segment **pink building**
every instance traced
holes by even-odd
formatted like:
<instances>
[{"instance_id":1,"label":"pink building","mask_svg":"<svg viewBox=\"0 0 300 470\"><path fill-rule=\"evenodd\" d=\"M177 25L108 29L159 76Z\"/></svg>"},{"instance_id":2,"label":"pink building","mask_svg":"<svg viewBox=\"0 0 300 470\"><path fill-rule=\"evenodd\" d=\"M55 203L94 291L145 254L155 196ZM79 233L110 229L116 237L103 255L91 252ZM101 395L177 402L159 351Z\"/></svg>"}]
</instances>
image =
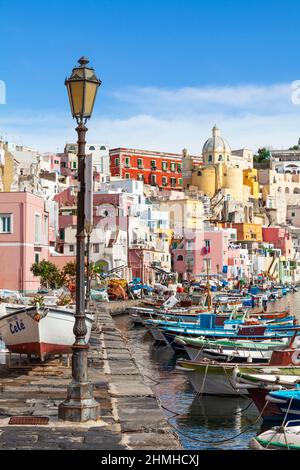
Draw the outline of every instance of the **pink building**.
<instances>
[{"instance_id":1,"label":"pink building","mask_svg":"<svg viewBox=\"0 0 300 470\"><path fill-rule=\"evenodd\" d=\"M51 154L50 159L50 167L51 171L55 172L60 174L61 170L61 158L60 156L55 154Z\"/></svg>"},{"instance_id":2,"label":"pink building","mask_svg":"<svg viewBox=\"0 0 300 470\"><path fill-rule=\"evenodd\" d=\"M30 270L32 264L49 258L49 215L45 208L45 203L42 198L30 193L24 192L15 192L3 193L0 193L0 263L1 267L0 278L0 289L15 290L26 293L35 292L39 287L39 280L33 276Z\"/></svg>"},{"instance_id":3,"label":"pink building","mask_svg":"<svg viewBox=\"0 0 300 470\"><path fill-rule=\"evenodd\" d=\"M281 254L286 257L290 259L293 257L293 243L292 238L287 228L281 227L263 227L262 229L263 241L274 245L274 247L281 250Z\"/></svg>"},{"instance_id":4,"label":"pink building","mask_svg":"<svg viewBox=\"0 0 300 470\"><path fill-rule=\"evenodd\" d=\"M191 279L200 275L204 275L207 271L207 266L210 275L221 274L229 278L234 278L237 276L248 276L248 268L246 260L239 246L236 242L236 231L232 230L216 229L212 228L211 230L205 230L202 232L198 232L193 240L182 240L173 251L173 265L174 271L179 273L179 279Z\"/></svg>"}]
</instances>

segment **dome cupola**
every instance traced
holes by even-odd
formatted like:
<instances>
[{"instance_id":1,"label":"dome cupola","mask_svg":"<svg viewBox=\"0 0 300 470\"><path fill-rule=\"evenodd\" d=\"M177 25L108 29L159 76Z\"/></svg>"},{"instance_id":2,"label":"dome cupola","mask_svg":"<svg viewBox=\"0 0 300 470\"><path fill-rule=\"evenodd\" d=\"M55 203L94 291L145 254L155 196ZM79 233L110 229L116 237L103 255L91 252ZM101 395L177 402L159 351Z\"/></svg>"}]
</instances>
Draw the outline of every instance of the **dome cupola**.
<instances>
[{"instance_id":1,"label":"dome cupola","mask_svg":"<svg viewBox=\"0 0 300 470\"><path fill-rule=\"evenodd\" d=\"M228 143L220 134L220 131L215 124L212 130L212 137L207 140L204 145L202 151L203 163L206 164L229 163L231 154L231 149Z\"/></svg>"}]
</instances>

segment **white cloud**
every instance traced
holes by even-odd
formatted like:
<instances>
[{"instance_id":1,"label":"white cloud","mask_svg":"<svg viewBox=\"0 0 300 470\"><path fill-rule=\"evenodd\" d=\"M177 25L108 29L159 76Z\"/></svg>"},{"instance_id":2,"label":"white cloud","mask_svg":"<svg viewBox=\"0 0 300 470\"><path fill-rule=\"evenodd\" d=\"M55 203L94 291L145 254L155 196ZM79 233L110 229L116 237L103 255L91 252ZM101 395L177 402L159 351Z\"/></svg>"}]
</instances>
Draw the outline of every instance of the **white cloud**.
<instances>
[{"instance_id":1,"label":"white cloud","mask_svg":"<svg viewBox=\"0 0 300 470\"><path fill-rule=\"evenodd\" d=\"M261 146L271 146L275 148L285 148L297 143L300 133L300 106L292 103L292 94L296 92L290 84L276 84L268 86L196 87L173 90L154 88L132 88L106 93L114 109L119 111L119 115L94 116L88 124L89 129L88 138L89 142L104 142L113 147L119 146L178 152L187 147L191 153L200 154L204 142L210 135L212 126L216 123L233 148L247 147L255 150ZM8 139L18 141L21 135L23 143L43 150L62 151L65 142L76 141L76 135L74 130L75 122L71 120L69 114L46 112L37 114L31 111L0 118L0 129L6 129Z\"/></svg>"}]
</instances>

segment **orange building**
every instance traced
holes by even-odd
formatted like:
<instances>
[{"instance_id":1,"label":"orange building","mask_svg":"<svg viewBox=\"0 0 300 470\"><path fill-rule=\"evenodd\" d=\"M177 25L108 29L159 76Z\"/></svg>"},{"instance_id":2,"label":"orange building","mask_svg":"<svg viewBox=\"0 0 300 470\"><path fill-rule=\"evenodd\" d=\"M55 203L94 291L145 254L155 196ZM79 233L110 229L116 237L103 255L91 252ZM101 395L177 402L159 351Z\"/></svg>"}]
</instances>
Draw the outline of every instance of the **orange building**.
<instances>
[{"instance_id":1,"label":"orange building","mask_svg":"<svg viewBox=\"0 0 300 470\"><path fill-rule=\"evenodd\" d=\"M233 228L237 230L237 241L241 242L244 241L262 242L263 240L262 231L262 227L260 224L246 223L233 223L223 222L225 223L221 223L221 226L225 228Z\"/></svg>"}]
</instances>

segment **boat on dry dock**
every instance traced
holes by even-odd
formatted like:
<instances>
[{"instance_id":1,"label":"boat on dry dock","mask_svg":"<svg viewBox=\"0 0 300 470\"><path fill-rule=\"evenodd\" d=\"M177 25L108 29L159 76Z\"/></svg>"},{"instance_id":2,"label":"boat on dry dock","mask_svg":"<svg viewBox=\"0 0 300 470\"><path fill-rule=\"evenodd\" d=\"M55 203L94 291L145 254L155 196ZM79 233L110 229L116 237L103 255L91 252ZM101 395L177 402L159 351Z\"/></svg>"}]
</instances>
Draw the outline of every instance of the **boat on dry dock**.
<instances>
[{"instance_id":1,"label":"boat on dry dock","mask_svg":"<svg viewBox=\"0 0 300 470\"><path fill-rule=\"evenodd\" d=\"M75 339L73 331L75 320L74 310L62 307L58 307L20 306L6 310L3 306L0 315L0 334L4 343L10 352L36 356L43 361L48 355L70 353ZM90 337L93 320L92 315L86 314L86 323L87 327L86 342Z\"/></svg>"}]
</instances>

